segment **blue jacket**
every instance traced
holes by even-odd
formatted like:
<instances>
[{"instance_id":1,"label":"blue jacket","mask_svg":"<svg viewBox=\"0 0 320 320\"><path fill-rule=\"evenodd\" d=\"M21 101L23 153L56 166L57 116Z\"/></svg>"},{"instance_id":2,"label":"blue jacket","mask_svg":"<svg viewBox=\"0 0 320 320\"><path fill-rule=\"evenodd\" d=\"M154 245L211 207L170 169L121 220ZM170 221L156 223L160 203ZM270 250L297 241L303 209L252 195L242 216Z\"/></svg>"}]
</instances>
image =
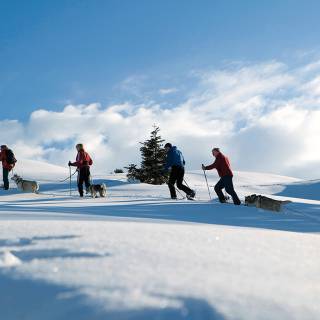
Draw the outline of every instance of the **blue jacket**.
<instances>
[{"instance_id":1,"label":"blue jacket","mask_svg":"<svg viewBox=\"0 0 320 320\"><path fill-rule=\"evenodd\" d=\"M183 157L182 153L178 150L176 146L174 146L168 151L165 167L165 171L167 171L170 167L175 166L179 166L184 167L185 163L184 157Z\"/></svg>"}]
</instances>

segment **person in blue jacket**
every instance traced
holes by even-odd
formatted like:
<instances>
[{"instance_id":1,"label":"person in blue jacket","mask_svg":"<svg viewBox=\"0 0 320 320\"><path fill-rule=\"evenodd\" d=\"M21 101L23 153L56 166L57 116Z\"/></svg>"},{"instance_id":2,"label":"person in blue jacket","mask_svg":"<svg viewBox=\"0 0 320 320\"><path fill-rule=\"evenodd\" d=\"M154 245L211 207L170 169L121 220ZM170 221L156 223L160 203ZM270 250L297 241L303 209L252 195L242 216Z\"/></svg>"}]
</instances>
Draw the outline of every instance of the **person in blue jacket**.
<instances>
[{"instance_id":1,"label":"person in blue jacket","mask_svg":"<svg viewBox=\"0 0 320 320\"><path fill-rule=\"evenodd\" d=\"M184 167L185 165L185 161L181 151L178 150L176 146L174 146L170 143L166 143L165 147L167 154L166 163L164 169L167 172L171 167L170 178L169 176L168 186L170 191L171 199L177 199L176 191L175 187L175 183L177 184L177 188L185 192L187 196L187 198L191 200L195 197L195 191L189 188L183 184L184 177L185 171Z\"/></svg>"}]
</instances>

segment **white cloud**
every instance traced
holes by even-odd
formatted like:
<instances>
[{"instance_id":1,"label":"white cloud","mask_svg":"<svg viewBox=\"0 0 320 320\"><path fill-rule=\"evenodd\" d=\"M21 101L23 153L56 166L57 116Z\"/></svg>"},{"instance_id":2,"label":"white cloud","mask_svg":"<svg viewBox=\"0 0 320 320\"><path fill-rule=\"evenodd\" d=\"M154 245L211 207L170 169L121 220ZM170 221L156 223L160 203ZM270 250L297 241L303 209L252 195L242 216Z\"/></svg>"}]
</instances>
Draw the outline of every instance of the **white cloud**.
<instances>
[{"instance_id":1,"label":"white cloud","mask_svg":"<svg viewBox=\"0 0 320 320\"><path fill-rule=\"evenodd\" d=\"M210 151L213 146L220 146L231 158L234 169L266 171L305 177L320 175L320 125L320 107L319 86L320 72L318 60L292 69L282 63L272 61L258 64L237 64L224 69L195 73L195 86L186 99L172 108L166 108L147 98L144 104L126 103L105 107L97 103L86 105L68 105L61 111L38 110L31 114L28 122L24 124L14 121L2 121L0 124L3 129L2 141L11 145L16 151L18 158L31 158L64 165L75 156L74 145L82 141L95 159L95 172L106 172L133 162L139 162L139 143L148 137L154 123L161 127L162 135L166 140L178 145L184 153L187 161L188 169L196 169L203 162L207 163L212 160ZM124 84L129 88L133 84L133 91L137 90L136 84L144 80L140 78L129 78ZM169 89L157 89L158 94L162 90L173 90Z\"/></svg>"},{"instance_id":2,"label":"white cloud","mask_svg":"<svg viewBox=\"0 0 320 320\"><path fill-rule=\"evenodd\" d=\"M162 95L166 95L178 92L178 89L176 88L161 88L163 89L159 89L159 94Z\"/></svg>"}]
</instances>

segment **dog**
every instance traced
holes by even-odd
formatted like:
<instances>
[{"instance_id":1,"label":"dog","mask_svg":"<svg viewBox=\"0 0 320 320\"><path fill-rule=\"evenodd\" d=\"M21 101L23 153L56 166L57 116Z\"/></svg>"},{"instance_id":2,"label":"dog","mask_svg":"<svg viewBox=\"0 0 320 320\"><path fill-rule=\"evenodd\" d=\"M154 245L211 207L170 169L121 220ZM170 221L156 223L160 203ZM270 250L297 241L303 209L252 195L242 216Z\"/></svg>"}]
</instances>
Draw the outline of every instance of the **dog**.
<instances>
[{"instance_id":1,"label":"dog","mask_svg":"<svg viewBox=\"0 0 320 320\"><path fill-rule=\"evenodd\" d=\"M92 198L96 198L98 193L99 193L100 197L106 197L107 189L106 185L103 183L101 184L94 184L90 185L89 190L89 191L91 194Z\"/></svg>"},{"instance_id":2,"label":"dog","mask_svg":"<svg viewBox=\"0 0 320 320\"><path fill-rule=\"evenodd\" d=\"M272 211L279 212L282 210L282 206L291 202L292 201L284 201L272 199L261 195L252 194L254 195L246 196L245 199L245 205L248 206L255 207L263 209Z\"/></svg>"},{"instance_id":3,"label":"dog","mask_svg":"<svg viewBox=\"0 0 320 320\"><path fill-rule=\"evenodd\" d=\"M38 193L39 188L39 184L35 181L25 180L18 175L17 174L13 174L15 175L10 179L12 180L16 183L18 190L25 192L29 192Z\"/></svg>"}]
</instances>

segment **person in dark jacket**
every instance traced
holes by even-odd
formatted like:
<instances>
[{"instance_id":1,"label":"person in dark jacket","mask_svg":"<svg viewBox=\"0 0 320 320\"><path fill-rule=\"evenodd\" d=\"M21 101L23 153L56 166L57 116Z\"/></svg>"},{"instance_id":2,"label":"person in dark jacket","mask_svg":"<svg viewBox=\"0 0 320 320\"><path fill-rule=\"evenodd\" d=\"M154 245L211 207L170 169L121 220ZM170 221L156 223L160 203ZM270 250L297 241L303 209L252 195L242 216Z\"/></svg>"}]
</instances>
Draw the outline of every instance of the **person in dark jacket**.
<instances>
[{"instance_id":1,"label":"person in dark jacket","mask_svg":"<svg viewBox=\"0 0 320 320\"><path fill-rule=\"evenodd\" d=\"M14 168L16 160L13 153L11 149L10 149L5 145L1 145L0 158L1 163L2 161L3 173L3 178L4 186L4 190L8 190L9 188L9 180L8 175L9 177L9 172Z\"/></svg>"},{"instance_id":2,"label":"person in dark jacket","mask_svg":"<svg viewBox=\"0 0 320 320\"><path fill-rule=\"evenodd\" d=\"M178 150L176 146L172 146L172 143L166 143L165 148L167 153L167 157L165 166L164 171L168 171L171 167L170 177L169 178L168 185L170 193L172 199L177 199L176 191L175 187L175 183L177 184L177 188L185 192L188 199L193 199L195 196L195 191L189 188L183 184L184 177L185 171L184 167L185 165L185 161L182 153Z\"/></svg>"},{"instance_id":3,"label":"person in dark jacket","mask_svg":"<svg viewBox=\"0 0 320 320\"><path fill-rule=\"evenodd\" d=\"M225 203L226 201L225 197L222 191L225 187L226 192L231 196L235 205L240 205L241 202L236 193L234 189L233 182L233 174L230 163L229 159L221 152L219 148L214 148L212 151L213 156L215 157L215 161L213 164L206 166L202 163L202 170L209 170L216 169L220 177L220 179L214 188L217 195L221 203Z\"/></svg>"},{"instance_id":4,"label":"person in dark jacket","mask_svg":"<svg viewBox=\"0 0 320 320\"><path fill-rule=\"evenodd\" d=\"M78 171L78 190L81 198L82 196L83 198L83 184L84 182L86 187L87 193L89 189L91 184L90 181L90 167L93 163L93 162L90 156L84 149L83 144L78 144L77 143L76 148L78 152L76 157L76 161L72 163L70 160L68 164L70 166L76 166Z\"/></svg>"}]
</instances>

